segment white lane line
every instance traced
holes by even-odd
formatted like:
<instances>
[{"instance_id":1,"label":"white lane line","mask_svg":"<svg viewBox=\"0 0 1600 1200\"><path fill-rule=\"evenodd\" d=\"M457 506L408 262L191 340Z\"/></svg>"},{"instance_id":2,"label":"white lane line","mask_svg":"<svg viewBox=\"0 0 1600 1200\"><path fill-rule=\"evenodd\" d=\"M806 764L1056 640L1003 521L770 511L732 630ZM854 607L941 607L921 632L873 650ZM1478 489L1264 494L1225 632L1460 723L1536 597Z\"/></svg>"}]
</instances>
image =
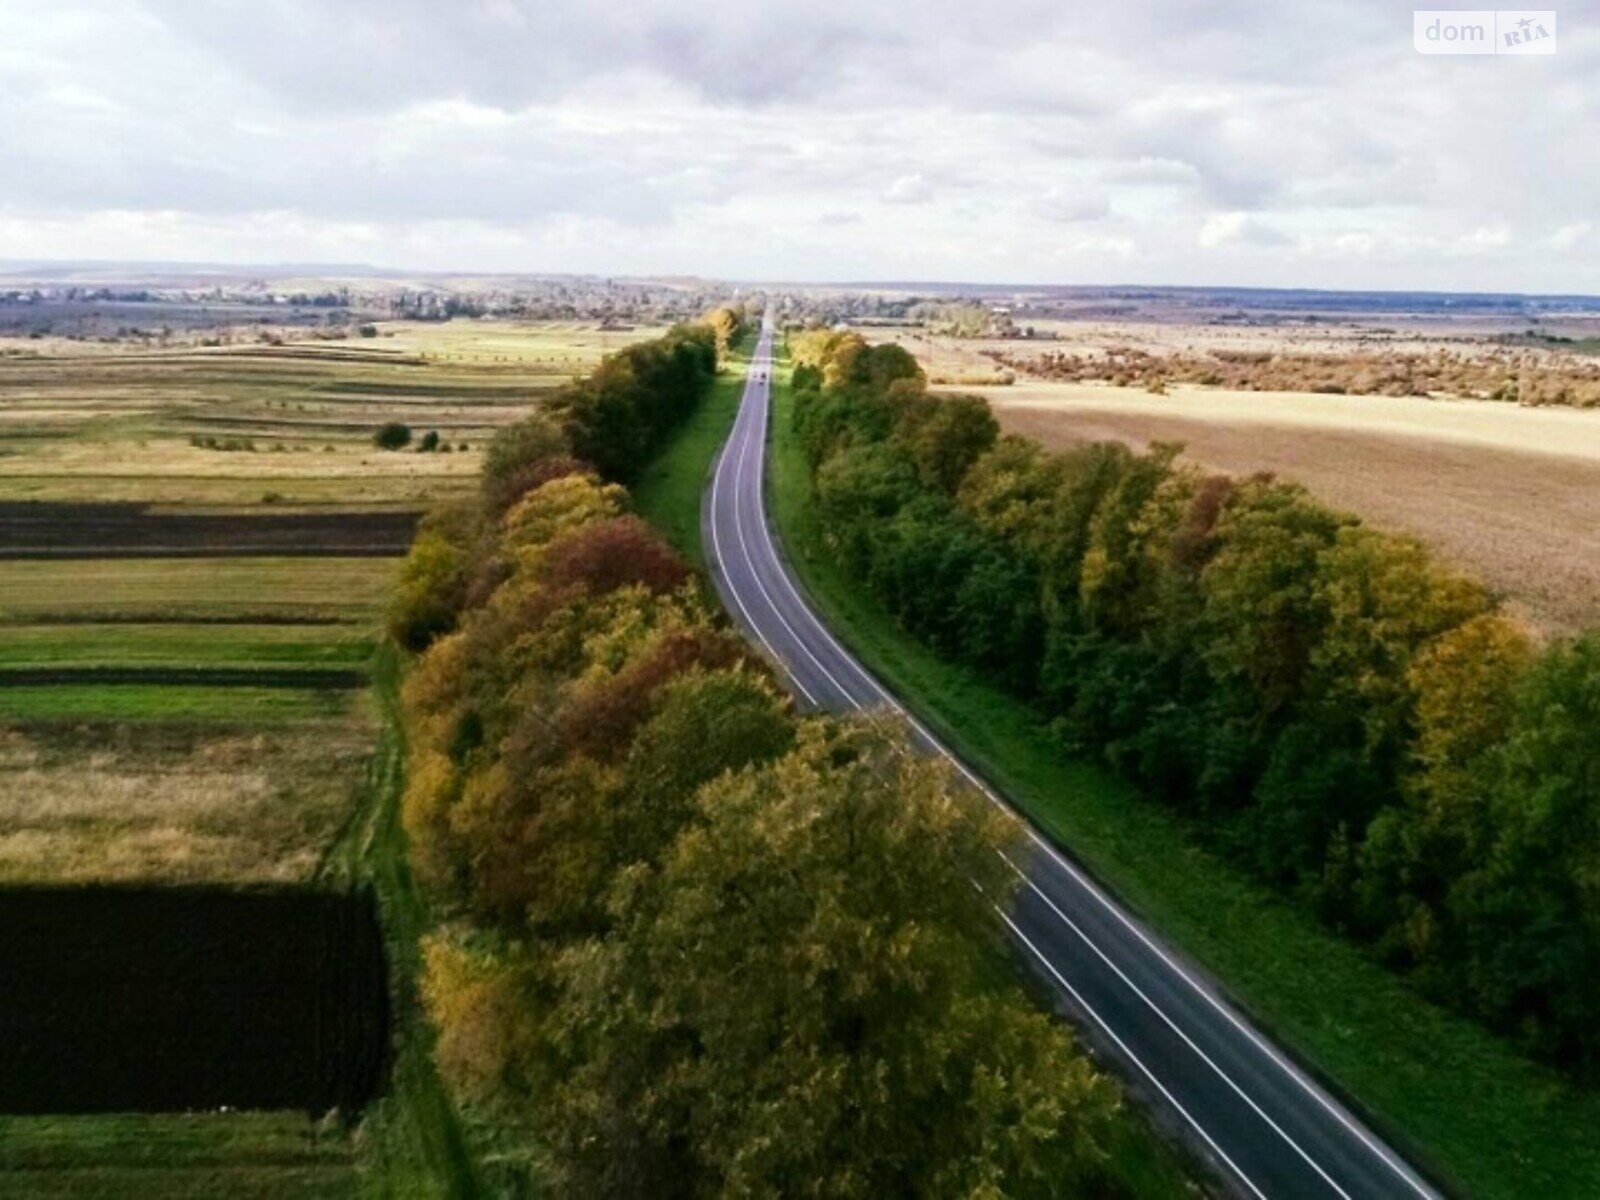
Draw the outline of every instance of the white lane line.
<instances>
[{"instance_id":1,"label":"white lane line","mask_svg":"<svg viewBox=\"0 0 1600 1200\"><path fill-rule=\"evenodd\" d=\"M1318 1174L1333 1190L1346 1200L1351 1200L1350 1195L1284 1130L1134 982L1112 961L1052 899L1007 856L1002 853L1002 857L1028 888L1035 893L1076 936L1158 1017L1220 1078Z\"/></svg>"},{"instance_id":2,"label":"white lane line","mask_svg":"<svg viewBox=\"0 0 1600 1200\"><path fill-rule=\"evenodd\" d=\"M767 638L745 605L739 590L725 566L728 561L723 552L719 538L720 487L729 452L734 444L738 421L735 430L723 447L713 476L711 506L711 529L713 548L727 584L727 591L733 596L735 603L744 617L746 625L755 635L776 663L781 665L784 660ZM799 679L789 672L792 681L811 704L816 705L816 699ZM741 413L753 383L747 378L745 393L741 400ZM738 528L737 515L734 522Z\"/></svg>"},{"instance_id":3,"label":"white lane line","mask_svg":"<svg viewBox=\"0 0 1600 1200\"><path fill-rule=\"evenodd\" d=\"M1425 1200L1439 1200L1439 1195L1365 1131L1359 1124L1275 1048L1266 1043L1254 1030L1154 941L1104 893L963 762L917 718L906 710L837 640L814 615L785 570L778 575L814 628L844 662L882 698L883 703L904 719L965 778L993 802L1020 821L1031 840L1041 847L1071 878L1136 937L1193 990L1380 1161ZM762 533L776 559L777 552L763 518ZM837 679L824 669L824 673L839 687Z\"/></svg>"},{"instance_id":4,"label":"white lane line","mask_svg":"<svg viewBox=\"0 0 1600 1200\"><path fill-rule=\"evenodd\" d=\"M1370 1135L1330 1097L1279 1051L1255 1032L1250 1026L1180 963L1175 960L1095 884L1035 830L1028 827L1029 837L1082 888L1220 1015L1377 1158L1424 1200L1442 1200L1440 1195Z\"/></svg>"},{"instance_id":5,"label":"white lane line","mask_svg":"<svg viewBox=\"0 0 1600 1200\"><path fill-rule=\"evenodd\" d=\"M778 608L774 599L762 580L746 540L742 506L735 504L735 524L751 577L770 611L787 632L792 640L828 681L833 684L848 703L859 709L863 707L855 697L815 655ZM737 495L741 470L746 464L748 447L752 445L764 446L765 423L752 421L750 426L757 431L756 436L747 435L735 468L735 482L733 486ZM764 504L760 498L758 475L757 506L764 516ZM792 680L798 681L791 667L787 672ZM779 654L778 661L783 664L784 658ZM771 544L768 536L767 543L770 552ZM766 536L763 526L762 535Z\"/></svg>"},{"instance_id":6,"label":"white lane line","mask_svg":"<svg viewBox=\"0 0 1600 1200\"><path fill-rule=\"evenodd\" d=\"M1134 1052L1122 1040L1111 1026L1082 996L1055 965L1039 950L1004 909L990 903L1015 936L1038 960L1048 970L1058 983L1119 1047L1124 1055L1137 1067L1168 1102L1198 1134L1219 1158L1227 1165L1259 1200L1267 1200L1266 1195L1211 1137L1204 1128L1172 1094Z\"/></svg>"},{"instance_id":7,"label":"white lane line","mask_svg":"<svg viewBox=\"0 0 1600 1200\"><path fill-rule=\"evenodd\" d=\"M1083 1008L1093 1016L1096 1021L1115 1042L1141 1072L1146 1075L1162 1094L1210 1146L1261 1200L1266 1198L1243 1171L1233 1162L1196 1120L1115 1032L1108 1023L1084 1000L1082 996L1065 978L1060 971L1019 928L1011 918L996 906L996 911L1000 912L1003 920L1023 942L1033 954L1042 961L1050 972ZM798 646L854 708L865 711L865 706L833 674L815 655L778 610L769 593L759 578L746 546L745 550L747 562L751 564L751 573L773 613L783 625ZM747 463L747 448L752 442L761 448L758 454L758 464L763 464L765 453L766 414L764 406L759 420L752 420L746 435L744 445L740 447L738 460L735 465L736 476L735 493L737 495L740 473ZM900 715L919 727L918 723L895 702L872 677L865 672L823 629L822 631L840 657L853 666ZM1010 809L973 775L930 734L923 730L924 735L935 748L976 783L993 802L1000 805L1004 811L1011 813ZM1260 1111L1228 1077L1208 1058L1193 1047L1193 1043L1179 1031L1185 1042L1242 1097L1261 1115ZM792 583L788 582L787 573L780 569L779 573L799 604L800 611L811 617L811 623L821 628L809 608L794 590ZM775 548L763 518L761 531L761 535L774 562L782 562L777 557ZM1105 961L1111 962L1077 926L1072 926L1073 931ZM1276 1124L1268 1120L1270 1126L1304 1157L1304 1152L1283 1133ZM758 491L758 509L765 518L764 494ZM1326 1174L1314 1163L1310 1165L1326 1180ZM735 518L743 542L743 522ZM1334 1185L1339 1194L1349 1200L1348 1194L1339 1189ZM1132 989L1148 1004L1148 999L1136 989ZM1118 970L1117 975L1127 984L1127 978ZM1015 866L1007 859L1008 865Z\"/></svg>"},{"instance_id":8,"label":"white lane line","mask_svg":"<svg viewBox=\"0 0 1600 1200\"><path fill-rule=\"evenodd\" d=\"M1089 1012L1141 1072L1145 1074L1184 1118L1197 1130L1207 1143L1240 1177L1255 1194L1265 1200L1264 1196L1244 1172L1237 1167L1193 1117L1116 1033L1098 1013L1066 979L1058 969L1017 926L1007 914L1001 912L1001 916L1034 955L1044 963L1051 973L1084 1009ZM1208 1066L1217 1074L1276 1132L1325 1180L1346 1200L1350 1200L1349 1194L1335 1184L1326 1174L1276 1123L1272 1122L1248 1096L1166 1016L1156 1009L1157 1013ZM788 631L797 644L854 708L864 711L865 707L810 650L779 612L755 571L752 562L752 574L767 600L769 606ZM1075 925L1068 921L1069 928L1105 962L1110 965L1119 978L1149 1006L1155 1008L1143 992L1136 988L1087 935ZM879 695L889 700L889 704L904 717L915 724L915 720L886 695L883 689L850 658L837 643L833 643L835 651L846 661L857 667L858 672L872 684ZM764 460L765 435L765 420L752 421L747 443L752 442L763 447L757 462ZM958 767L965 769L938 741L924 731L931 744ZM763 537L774 562L778 562L775 548L763 522ZM790 591L800 606L800 610L815 619L809 608L789 584ZM741 447L737 468L742 470L746 463L745 447ZM1044 897L1050 908L1065 920L1065 915L1050 902L1048 897ZM996 804L1002 803L987 788L982 788ZM1015 870L1015 865L1002 854L1002 858ZM765 517L764 501L757 505ZM787 574L780 571L780 575L787 583ZM982 787L981 782L970 776L970 772L965 772ZM1002 808L1009 813L1011 810L1002 804ZM996 912L1001 911L996 905ZM743 531L741 522L741 538ZM758 438L755 431L759 431Z\"/></svg>"}]
</instances>

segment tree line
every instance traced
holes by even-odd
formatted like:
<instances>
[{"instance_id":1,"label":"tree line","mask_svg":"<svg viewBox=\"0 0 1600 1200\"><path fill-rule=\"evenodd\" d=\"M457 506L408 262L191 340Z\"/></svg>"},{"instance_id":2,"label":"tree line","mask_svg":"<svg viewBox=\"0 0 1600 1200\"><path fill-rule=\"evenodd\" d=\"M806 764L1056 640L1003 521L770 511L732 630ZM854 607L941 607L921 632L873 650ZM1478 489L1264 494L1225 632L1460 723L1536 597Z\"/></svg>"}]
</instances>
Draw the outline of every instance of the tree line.
<instances>
[{"instance_id":1,"label":"tree line","mask_svg":"<svg viewBox=\"0 0 1600 1200\"><path fill-rule=\"evenodd\" d=\"M610 397L628 395L637 413L681 414L680 387L711 370L700 330L680 330L605 362L567 398L499 434L487 454L481 498L432 515L416 537L393 616L396 637L421 651L403 691L410 754L402 814L417 875L449 918L425 943L424 998L437 1032L436 1063L457 1098L499 1132L491 1169L503 1190L550 1190L562 1195L1119 1196L1106 1162L1120 1102L1117 1090L1001 969L992 903L1005 904L1014 882L998 851L1015 845L1016 828L879 724L799 716L681 558L631 511L610 432L631 424ZM688 348L693 371L681 378L668 367Z\"/></svg>"},{"instance_id":2,"label":"tree line","mask_svg":"<svg viewBox=\"0 0 1600 1200\"><path fill-rule=\"evenodd\" d=\"M814 330L793 336L795 424L833 553L910 633L1032 702L1074 752L1090 752L1190 816L1207 840L1411 976L1430 995L1512 1036L1529 1051L1591 1075L1600 1061L1600 633L1539 647L1477 582L1434 561L1421 545L1320 506L1301 487L1266 476L1233 479L1178 462L1176 445L1136 453L1112 443L1051 454L1028 440L1004 436L981 398L929 394L915 360L895 345L868 346L857 334Z\"/></svg>"}]
</instances>

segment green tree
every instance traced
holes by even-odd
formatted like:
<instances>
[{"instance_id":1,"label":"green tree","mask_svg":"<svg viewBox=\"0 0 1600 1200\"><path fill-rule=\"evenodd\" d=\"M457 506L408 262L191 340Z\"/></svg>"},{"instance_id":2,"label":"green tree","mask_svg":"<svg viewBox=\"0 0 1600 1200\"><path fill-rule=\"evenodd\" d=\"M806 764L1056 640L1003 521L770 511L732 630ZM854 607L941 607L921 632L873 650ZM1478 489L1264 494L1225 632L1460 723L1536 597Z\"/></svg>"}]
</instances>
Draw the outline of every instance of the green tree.
<instances>
[{"instance_id":1,"label":"green tree","mask_svg":"<svg viewBox=\"0 0 1600 1200\"><path fill-rule=\"evenodd\" d=\"M571 952L563 962L572 986L554 1017L562 1044L583 1046L583 1064L544 1098L546 1128L563 1190L578 1194L652 1194L691 1179L694 1194L876 1196L1056 1195L1092 1180L1103 1159L1102 1139L1117 1102L1113 1088L1020 993L983 985L990 900L1004 903L1013 876L996 851L1010 846L1015 832L980 796L953 791L946 773L865 728L812 723L793 752L769 765L718 779L699 793L699 820L679 837L658 871L631 870L615 894L616 936Z\"/></svg>"},{"instance_id":2,"label":"green tree","mask_svg":"<svg viewBox=\"0 0 1600 1200\"><path fill-rule=\"evenodd\" d=\"M1487 611L1489 601L1482 587L1463 576L1438 568L1418 541L1357 526L1345 526L1321 557L1317 586L1327 623L1309 659L1320 701L1330 707L1360 714L1364 753L1376 760L1399 753L1410 722L1413 699L1410 670L1417 654L1428 641Z\"/></svg>"},{"instance_id":3,"label":"green tree","mask_svg":"<svg viewBox=\"0 0 1600 1200\"><path fill-rule=\"evenodd\" d=\"M1600 736L1600 635L1593 634L1551 650L1530 669L1519 688L1513 725L1499 754L1491 794L1493 840L1488 852L1451 892L1452 918L1462 922L1467 943L1466 988L1475 1006L1493 1020L1516 1031L1530 1047L1585 1071L1600 1065L1600 933Z\"/></svg>"},{"instance_id":4,"label":"green tree","mask_svg":"<svg viewBox=\"0 0 1600 1200\"><path fill-rule=\"evenodd\" d=\"M998 439L993 448L978 459L964 477L958 498L963 508L990 534L1011 544L1038 563L1047 550L1048 532L1054 525L1053 508L1059 501L1065 480L1064 457L1046 453L1038 443L1011 434Z\"/></svg>"},{"instance_id":5,"label":"green tree","mask_svg":"<svg viewBox=\"0 0 1600 1200\"><path fill-rule=\"evenodd\" d=\"M1514 719L1517 690L1535 655L1530 639L1518 624L1498 614L1481 614L1434 639L1416 655L1407 675L1415 698L1415 731L1401 803L1384 810L1372 823L1362 853L1362 892L1367 921L1381 934L1383 947L1423 967L1437 987L1448 986L1448 972L1456 966L1460 948L1451 946L1452 930L1447 922L1446 897L1453 884L1487 856L1494 832L1488 802L1497 750Z\"/></svg>"},{"instance_id":6,"label":"green tree","mask_svg":"<svg viewBox=\"0 0 1600 1200\"><path fill-rule=\"evenodd\" d=\"M985 400L972 396L941 396L936 399L914 396L901 413L898 434L907 444L924 485L947 495L953 495L974 463L995 444L1000 428Z\"/></svg>"},{"instance_id":7,"label":"green tree","mask_svg":"<svg viewBox=\"0 0 1600 1200\"><path fill-rule=\"evenodd\" d=\"M847 558L858 570L864 568L877 523L887 519L919 493L914 464L897 447L882 443L868 443L843 450L828 460L817 474L816 485L819 502L836 523L831 534Z\"/></svg>"},{"instance_id":8,"label":"green tree","mask_svg":"<svg viewBox=\"0 0 1600 1200\"><path fill-rule=\"evenodd\" d=\"M1216 523L1217 550L1202 574L1206 623L1204 652L1212 670L1221 678L1245 681L1267 715L1280 713L1299 697L1314 649L1327 623L1326 599L1318 584L1321 556L1333 544L1339 529L1352 521L1315 504L1301 487L1257 478L1238 487Z\"/></svg>"},{"instance_id":9,"label":"green tree","mask_svg":"<svg viewBox=\"0 0 1600 1200\"><path fill-rule=\"evenodd\" d=\"M702 785L755 763L765 762L787 751L794 742L794 722L787 702L764 676L746 667L708 671L691 669L661 689L652 713L632 740L623 769L627 861L654 861L687 824L695 808L695 794Z\"/></svg>"}]
</instances>

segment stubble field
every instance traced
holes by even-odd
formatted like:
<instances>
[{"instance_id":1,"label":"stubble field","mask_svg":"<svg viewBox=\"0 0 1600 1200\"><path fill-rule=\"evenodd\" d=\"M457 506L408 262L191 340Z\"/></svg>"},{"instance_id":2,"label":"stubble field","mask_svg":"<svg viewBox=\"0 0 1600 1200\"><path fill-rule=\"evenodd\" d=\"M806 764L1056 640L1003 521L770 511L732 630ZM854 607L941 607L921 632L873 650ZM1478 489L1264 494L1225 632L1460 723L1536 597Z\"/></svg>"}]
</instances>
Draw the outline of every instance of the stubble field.
<instances>
[{"instance_id":1,"label":"stubble field","mask_svg":"<svg viewBox=\"0 0 1600 1200\"><path fill-rule=\"evenodd\" d=\"M1004 429L1056 447L1110 439L1141 447L1157 441L1183 443L1188 458L1216 470L1242 475L1266 470L1303 484L1323 502L1355 513L1375 525L1415 535L1501 592L1532 624L1549 633L1564 633L1600 624L1600 412L1565 409L1531 409L1498 402L1227 391L1179 385L1165 395L1099 385L1024 381L1005 389L983 389Z\"/></svg>"}]
</instances>

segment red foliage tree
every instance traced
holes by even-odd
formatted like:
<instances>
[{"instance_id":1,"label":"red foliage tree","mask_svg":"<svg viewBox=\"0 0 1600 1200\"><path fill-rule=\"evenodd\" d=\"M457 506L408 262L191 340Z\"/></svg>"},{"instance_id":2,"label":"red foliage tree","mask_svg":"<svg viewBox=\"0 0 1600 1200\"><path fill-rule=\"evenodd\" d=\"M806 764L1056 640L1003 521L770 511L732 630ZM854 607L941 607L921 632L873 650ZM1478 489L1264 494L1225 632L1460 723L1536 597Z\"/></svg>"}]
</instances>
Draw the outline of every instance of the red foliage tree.
<instances>
[{"instance_id":1,"label":"red foliage tree","mask_svg":"<svg viewBox=\"0 0 1600 1200\"><path fill-rule=\"evenodd\" d=\"M689 566L639 518L631 514L607 520L593 522L560 537L548 547L541 566L545 584L558 590L576 584L592 595L639 583L654 593L672 592L682 586L690 576Z\"/></svg>"},{"instance_id":2,"label":"red foliage tree","mask_svg":"<svg viewBox=\"0 0 1600 1200\"><path fill-rule=\"evenodd\" d=\"M608 679L591 686L573 698L558 718L566 748L602 761L618 761L626 752L635 729L651 714L659 689L696 665L710 671L730 667L737 663L756 663L740 639L730 634L700 627L672 632Z\"/></svg>"}]
</instances>

